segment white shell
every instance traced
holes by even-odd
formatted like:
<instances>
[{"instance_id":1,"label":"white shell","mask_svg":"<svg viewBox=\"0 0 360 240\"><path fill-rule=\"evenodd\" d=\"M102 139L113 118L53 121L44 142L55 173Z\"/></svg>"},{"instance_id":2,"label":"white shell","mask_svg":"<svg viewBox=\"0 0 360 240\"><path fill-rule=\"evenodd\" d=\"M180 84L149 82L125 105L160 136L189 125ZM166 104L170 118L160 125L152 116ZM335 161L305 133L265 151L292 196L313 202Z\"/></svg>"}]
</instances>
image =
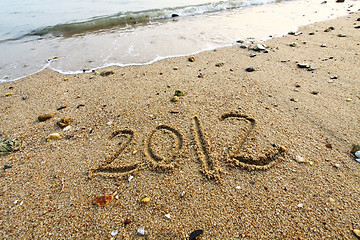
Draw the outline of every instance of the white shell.
<instances>
[{"instance_id":1,"label":"white shell","mask_svg":"<svg viewBox=\"0 0 360 240\"><path fill-rule=\"evenodd\" d=\"M355 153L356 158L360 158L360 151L358 151L356 152Z\"/></svg>"},{"instance_id":2,"label":"white shell","mask_svg":"<svg viewBox=\"0 0 360 240\"><path fill-rule=\"evenodd\" d=\"M140 226L137 230L138 235L140 236L144 236L145 235L145 231L144 227Z\"/></svg>"}]
</instances>

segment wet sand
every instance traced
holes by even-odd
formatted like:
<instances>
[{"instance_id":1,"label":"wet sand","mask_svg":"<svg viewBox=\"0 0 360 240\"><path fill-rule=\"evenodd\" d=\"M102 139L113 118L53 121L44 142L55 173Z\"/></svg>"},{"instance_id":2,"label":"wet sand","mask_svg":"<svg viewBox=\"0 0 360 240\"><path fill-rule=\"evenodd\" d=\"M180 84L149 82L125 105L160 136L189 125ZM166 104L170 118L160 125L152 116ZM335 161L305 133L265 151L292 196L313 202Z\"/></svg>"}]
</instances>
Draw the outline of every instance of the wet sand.
<instances>
[{"instance_id":1,"label":"wet sand","mask_svg":"<svg viewBox=\"0 0 360 240\"><path fill-rule=\"evenodd\" d=\"M356 12L345 17L304 27L298 31L303 33L265 41L266 52L240 48L241 44L195 55L193 63L186 57L172 58L144 66L112 67L100 71L114 71L108 77L90 73L64 76L48 69L15 82L0 84L1 105L0 132L3 138L17 138L23 141L21 149L6 156L1 156L0 211L1 215L0 236L5 239L188 239L193 231L201 229L203 233L196 239L356 239L353 229L360 229L359 201L360 197L360 164L350 152L353 144L359 144L360 77L360 29L354 27L360 26L360 13ZM104 206L94 205L94 198L108 194L111 202ZM66 117L71 119L70 127L63 130L56 122ZM39 123L38 115L54 112L54 117ZM60 133L61 139L47 141L47 137L53 133ZM145 231L145 236L139 236L138 230L141 225ZM308 68L300 68L297 64L309 64ZM176 92L179 96L176 102L171 101ZM256 70L251 72L244 70L251 66ZM325 32L332 25L334 29Z\"/></svg>"}]
</instances>

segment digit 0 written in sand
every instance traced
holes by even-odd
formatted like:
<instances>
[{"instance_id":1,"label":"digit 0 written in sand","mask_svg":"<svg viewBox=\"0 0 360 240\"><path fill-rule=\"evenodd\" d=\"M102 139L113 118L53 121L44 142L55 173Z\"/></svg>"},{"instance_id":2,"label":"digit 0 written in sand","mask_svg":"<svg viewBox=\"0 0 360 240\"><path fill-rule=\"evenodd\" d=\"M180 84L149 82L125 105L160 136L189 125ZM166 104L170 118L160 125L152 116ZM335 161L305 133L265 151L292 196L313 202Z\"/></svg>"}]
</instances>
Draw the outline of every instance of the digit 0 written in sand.
<instances>
[{"instance_id":1,"label":"digit 0 written in sand","mask_svg":"<svg viewBox=\"0 0 360 240\"><path fill-rule=\"evenodd\" d=\"M138 153L138 150L133 150L133 146L137 144L136 131L129 129L123 129L115 131L110 135L109 140L116 144L116 148L106 160L100 163L97 167L90 169L89 174L90 178L97 176L109 178L122 178L143 169L143 158L151 170L165 172L174 171L178 165L178 161L183 151L184 141L183 135L179 130L167 125L159 125L151 131L143 140L144 142L142 152L143 154ZM220 116L220 121L226 121L233 120L244 121L247 125L246 129L237 139L234 146L224 159L232 167L237 167L248 170L265 170L275 165L287 150L283 147L274 145L263 154L252 154L246 153L245 148L254 142L254 132L257 122L255 118L248 115L234 112L230 112ZM206 138L206 134L203 129L201 121L196 115L192 120L191 127L192 139L199 165L199 170L203 173L206 178L220 181L221 177L222 169L219 165L219 158L211 157L209 144ZM163 151L167 144L163 144L162 141L155 141L159 137L166 138L171 143L167 150ZM166 154L158 154L161 152Z\"/></svg>"}]
</instances>

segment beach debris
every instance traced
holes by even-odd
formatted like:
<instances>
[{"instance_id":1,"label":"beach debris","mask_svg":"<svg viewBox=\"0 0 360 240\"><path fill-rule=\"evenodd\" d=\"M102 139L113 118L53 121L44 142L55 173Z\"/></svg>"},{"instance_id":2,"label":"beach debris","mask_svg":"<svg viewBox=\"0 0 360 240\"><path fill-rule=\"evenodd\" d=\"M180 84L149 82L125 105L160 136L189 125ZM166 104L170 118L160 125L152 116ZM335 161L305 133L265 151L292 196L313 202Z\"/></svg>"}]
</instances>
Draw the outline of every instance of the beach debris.
<instances>
[{"instance_id":1,"label":"beach debris","mask_svg":"<svg viewBox=\"0 0 360 240\"><path fill-rule=\"evenodd\" d=\"M43 122L54 117L56 115L52 113L50 114L43 114L38 116L38 118L39 122Z\"/></svg>"},{"instance_id":2,"label":"beach debris","mask_svg":"<svg viewBox=\"0 0 360 240\"><path fill-rule=\"evenodd\" d=\"M298 155L295 156L295 161L299 163L306 163L306 160L302 157Z\"/></svg>"},{"instance_id":3,"label":"beach debris","mask_svg":"<svg viewBox=\"0 0 360 240\"><path fill-rule=\"evenodd\" d=\"M191 62L195 62L195 58L192 56L188 58L188 61Z\"/></svg>"},{"instance_id":4,"label":"beach debris","mask_svg":"<svg viewBox=\"0 0 360 240\"><path fill-rule=\"evenodd\" d=\"M338 34L338 37L346 37L348 35L344 34Z\"/></svg>"},{"instance_id":5,"label":"beach debris","mask_svg":"<svg viewBox=\"0 0 360 240\"><path fill-rule=\"evenodd\" d=\"M288 45L291 47L296 47L297 45L297 43L295 42L293 42Z\"/></svg>"},{"instance_id":6,"label":"beach debris","mask_svg":"<svg viewBox=\"0 0 360 240\"><path fill-rule=\"evenodd\" d=\"M13 166L5 165L4 166L3 170L6 171L7 169L11 169L12 167Z\"/></svg>"},{"instance_id":7,"label":"beach debris","mask_svg":"<svg viewBox=\"0 0 360 240\"><path fill-rule=\"evenodd\" d=\"M355 158L360 158L360 151L358 151L353 154L357 157Z\"/></svg>"},{"instance_id":8,"label":"beach debris","mask_svg":"<svg viewBox=\"0 0 360 240\"><path fill-rule=\"evenodd\" d=\"M144 197L141 201L141 202L146 204L150 203L150 199L151 201L150 197Z\"/></svg>"},{"instance_id":9,"label":"beach debris","mask_svg":"<svg viewBox=\"0 0 360 240\"><path fill-rule=\"evenodd\" d=\"M57 125L62 128L64 128L70 125L71 123L71 119L67 117L63 118L57 122Z\"/></svg>"},{"instance_id":10,"label":"beach debris","mask_svg":"<svg viewBox=\"0 0 360 240\"><path fill-rule=\"evenodd\" d=\"M176 90L174 95L177 96L184 96L185 94L185 92L180 90Z\"/></svg>"},{"instance_id":11,"label":"beach debris","mask_svg":"<svg viewBox=\"0 0 360 240\"><path fill-rule=\"evenodd\" d=\"M190 233L189 240L196 240L199 235L203 234L204 231L200 229L199 229L197 230L196 230Z\"/></svg>"},{"instance_id":12,"label":"beach debris","mask_svg":"<svg viewBox=\"0 0 360 240\"><path fill-rule=\"evenodd\" d=\"M46 139L46 141L50 142L49 141L57 140L61 138L61 135L58 133L51 133L53 134L49 134Z\"/></svg>"},{"instance_id":13,"label":"beach debris","mask_svg":"<svg viewBox=\"0 0 360 240\"><path fill-rule=\"evenodd\" d=\"M216 67L220 67L224 66L224 63L222 62L218 63L215 64Z\"/></svg>"},{"instance_id":14,"label":"beach debris","mask_svg":"<svg viewBox=\"0 0 360 240\"><path fill-rule=\"evenodd\" d=\"M112 71L103 71L99 74L102 76L108 76L114 74L114 72Z\"/></svg>"},{"instance_id":15,"label":"beach debris","mask_svg":"<svg viewBox=\"0 0 360 240\"><path fill-rule=\"evenodd\" d=\"M252 66L250 66L245 69L247 72L251 72L255 71L255 68Z\"/></svg>"},{"instance_id":16,"label":"beach debris","mask_svg":"<svg viewBox=\"0 0 360 240\"><path fill-rule=\"evenodd\" d=\"M164 216L169 219L171 218L170 213L166 214Z\"/></svg>"},{"instance_id":17,"label":"beach debris","mask_svg":"<svg viewBox=\"0 0 360 240\"><path fill-rule=\"evenodd\" d=\"M15 93L11 92L8 92L10 93L6 93L5 96L8 97L13 95Z\"/></svg>"},{"instance_id":18,"label":"beach debris","mask_svg":"<svg viewBox=\"0 0 360 240\"><path fill-rule=\"evenodd\" d=\"M19 150L22 144L22 141L18 139L15 139L10 138L6 139L1 142L0 143L0 156L3 156L15 151Z\"/></svg>"},{"instance_id":19,"label":"beach debris","mask_svg":"<svg viewBox=\"0 0 360 240\"><path fill-rule=\"evenodd\" d=\"M116 236L118 234L118 230L113 230L112 232L111 230L111 235L114 236Z\"/></svg>"},{"instance_id":20,"label":"beach debris","mask_svg":"<svg viewBox=\"0 0 360 240\"><path fill-rule=\"evenodd\" d=\"M143 226L139 226L137 230L137 234L140 236L144 236L145 234L145 230Z\"/></svg>"},{"instance_id":21,"label":"beach debris","mask_svg":"<svg viewBox=\"0 0 360 240\"><path fill-rule=\"evenodd\" d=\"M180 101L180 98L177 96L173 96L171 99L172 102L176 102Z\"/></svg>"},{"instance_id":22,"label":"beach debris","mask_svg":"<svg viewBox=\"0 0 360 240\"><path fill-rule=\"evenodd\" d=\"M179 110L172 109L171 111L170 109L170 113L176 114L179 113Z\"/></svg>"},{"instance_id":23,"label":"beach debris","mask_svg":"<svg viewBox=\"0 0 360 240\"><path fill-rule=\"evenodd\" d=\"M310 32L309 35L315 35L315 32Z\"/></svg>"},{"instance_id":24,"label":"beach debris","mask_svg":"<svg viewBox=\"0 0 360 240\"><path fill-rule=\"evenodd\" d=\"M353 229L354 234L358 237L360 237L360 229Z\"/></svg>"},{"instance_id":25,"label":"beach debris","mask_svg":"<svg viewBox=\"0 0 360 240\"><path fill-rule=\"evenodd\" d=\"M68 106L63 105L59 107L58 106L57 111L59 111L66 108Z\"/></svg>"},{"instance_id":26,"label":"beach debris","mask_svg":"<svg viewBox=\"0 0 360 240\"><path fill-rule=\"evenodd\" d=\"M177 66L172 69L174 70L179 70L179 66L178 68Z\"/></svg>"},{"instance_id":27,"label":"beach debris","mask_svg":"<svg viewBox=\"0 0 360 240\"><path fill-rule=\"evenodd\" d=\"M128 179L129 184L131 181L134 177L135 176L130 175Z\"/></svg>"},{"instance_id":28,"label":"beach debris","mask_svg":"<svg viewBox=\"0 0 360 240\"><path fill-rule=\"evenodd\" d=\"M127 225L131 223L131 220L129 219L125 219L124 221L124 225Z\"/></svg>"},{"instance_id":29,"label":"beach debris","mask_svg":"<svg viewBox=\"0 0 360 240\"><path fill-rule=\"evenodd\" d=\"M52 58L48 58L48 60L49 62L54 60L58 60L60 58L56 56Z\"/></svg>"},{"instance_id":30,"label":"beach debris","mask_svg":"<svg viewBox=\"0 0 360 240\"><path fill-rule=\"evenodd\" d=\"M112 200L113 202L114 196L110 194L108 195L104 195L96 197L93 200L93 204L99 206L105 206L111 202Z\"/></svg>"}]
</instances>

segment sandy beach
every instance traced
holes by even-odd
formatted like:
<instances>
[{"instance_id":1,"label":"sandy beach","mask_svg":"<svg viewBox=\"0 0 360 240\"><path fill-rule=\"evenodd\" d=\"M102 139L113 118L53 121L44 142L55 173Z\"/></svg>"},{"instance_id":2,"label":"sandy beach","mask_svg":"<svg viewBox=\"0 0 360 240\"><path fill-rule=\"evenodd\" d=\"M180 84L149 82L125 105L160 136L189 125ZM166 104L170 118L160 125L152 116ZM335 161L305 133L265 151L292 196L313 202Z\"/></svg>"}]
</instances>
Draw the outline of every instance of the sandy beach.
<instances>
[{"instance_id":1,"label":"sandy beach","mask_svg":"<svg viewBox=\"0 0 360 240\"><path fill-rule=\"evenodd\" d=\"M360 11L344 17L303 27L297 32L262 43L244 43L191 56L172 58L142 66L112 67L77 75L63 75L50 70L45 70L17 81L0 84L0 132L2 139L18 139L22 141L21 149L0 157L1 167L0 180L0 238L8 239L358 239L355 233L360 227L360 164L351 152L353 144L360 144L360 67ZM38 116L50 113L49 120L39 121ZM195 237L195 230L202 230L200 236Z\"/></svg>"}]
</instances>

